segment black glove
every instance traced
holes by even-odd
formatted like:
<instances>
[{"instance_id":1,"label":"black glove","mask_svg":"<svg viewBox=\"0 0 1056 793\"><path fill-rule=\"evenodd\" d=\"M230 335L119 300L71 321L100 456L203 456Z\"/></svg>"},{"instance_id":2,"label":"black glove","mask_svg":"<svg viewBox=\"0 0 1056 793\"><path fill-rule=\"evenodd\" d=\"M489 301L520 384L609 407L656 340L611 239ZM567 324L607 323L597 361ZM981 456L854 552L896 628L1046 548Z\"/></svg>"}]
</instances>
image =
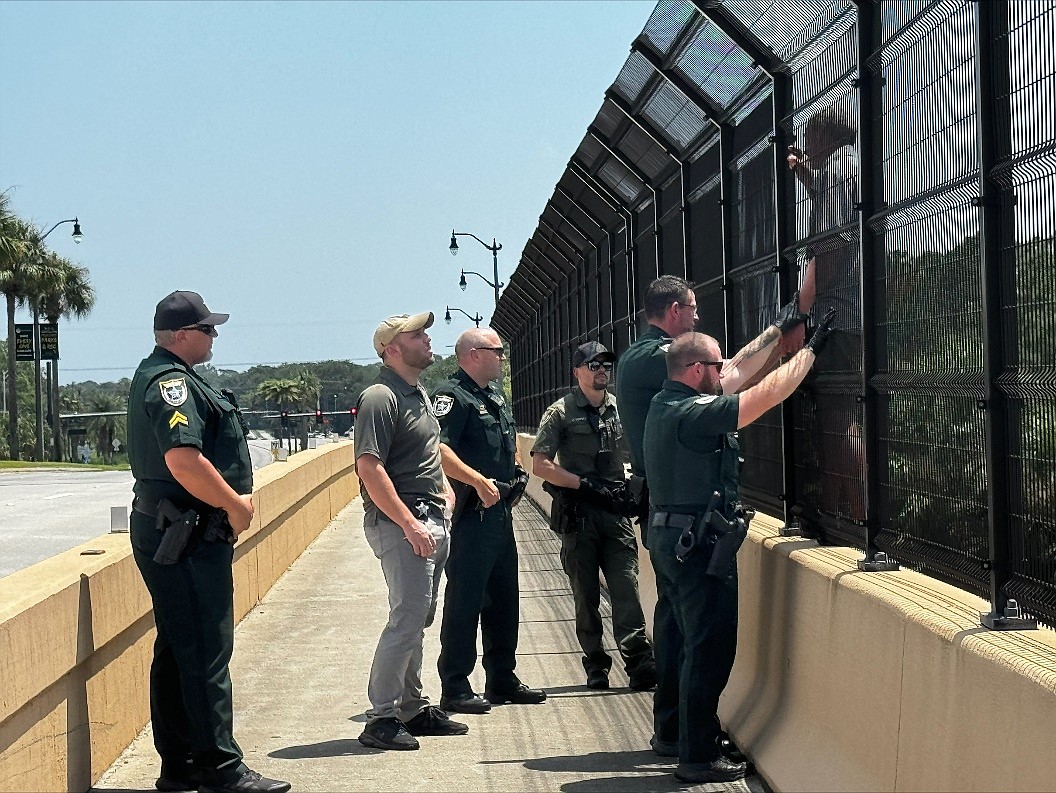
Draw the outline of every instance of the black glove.
<instances>
[{"instance_id":1,"label":"black glove","mask_svg":"<svg viewBox=\"0 0 1056 793\"><path fill-rule=\"evenodd\" d=\"M528 483L529 479L529 474L519 465L515 467L515 473L510 483L510 488L509 503L511 508L517 505L521 499Z\"/></svg>"},{"instance_id":2,"label":"black glove","mask_svg":"<svg viewBox=\"0 0 1056 793\"><path fill-rule=\"evenodd\" d=\"M814 330L809 340L805 343L804 347L813 351L816 356L820 355L825 346L830 335L834 329L836 314L835 308L830 308L821 321Z\"/></svg>"},{"instance_id":3,"label":"black glove","mask_svg":"<svg viewBox=\"0 0 1056 793\"><path fill-rule=\"evenodd\" d=\"M606 481L593 476L587 476L580 479L580 488L575 492L580 500L597 507L611 511L615 503L614 495L607 485Z\"/></svg>"},{"instance_id":4,"label":"black glove","mask_svg":"<svg viewBox=\"0 0 1056 793\"><path fill-rule=\"evenodd\" d=\"M807 320L808 315L800 311L799 306L800 292L798 289L792 297L791 301L781 308L773 323L783 334L794 329Z\"/></svg>"}]
</instances>

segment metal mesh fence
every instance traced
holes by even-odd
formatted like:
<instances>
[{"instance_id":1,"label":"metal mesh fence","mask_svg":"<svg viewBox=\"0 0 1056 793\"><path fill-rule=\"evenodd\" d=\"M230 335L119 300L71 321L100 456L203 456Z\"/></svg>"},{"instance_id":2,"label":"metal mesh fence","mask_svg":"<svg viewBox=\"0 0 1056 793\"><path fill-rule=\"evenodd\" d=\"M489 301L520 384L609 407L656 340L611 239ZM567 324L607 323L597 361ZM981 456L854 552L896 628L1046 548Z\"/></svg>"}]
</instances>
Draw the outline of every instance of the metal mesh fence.
<instances>
[{"instance_id":1,"label":"metal mesh fence","mask_svg":"<svg viewBox=\"0 0 1056 793\"><path fill-rule=\"evenodd\" d=\"M492 322L512 340L515 411L520 426L532 431L545 408L568 389L571 349L589 337L621 353L645 326L641 296L658 273L685 276L696 292L701 330L717 338L728 356L756 336L797 289L814 317L835 308L838 331L810 377L792 398L742 431L742 492L751 503L803 525L823 542L854 545L873 560L879 552L988 598L999 616L1014 598L1026 613L1056 623L1056 119L1049 108L1056 85L1056 62L1047 55L1056 36L1056 0L988 3L956 0L664 0L657 5L546 207Z\"/></svg>"}]
</instances>

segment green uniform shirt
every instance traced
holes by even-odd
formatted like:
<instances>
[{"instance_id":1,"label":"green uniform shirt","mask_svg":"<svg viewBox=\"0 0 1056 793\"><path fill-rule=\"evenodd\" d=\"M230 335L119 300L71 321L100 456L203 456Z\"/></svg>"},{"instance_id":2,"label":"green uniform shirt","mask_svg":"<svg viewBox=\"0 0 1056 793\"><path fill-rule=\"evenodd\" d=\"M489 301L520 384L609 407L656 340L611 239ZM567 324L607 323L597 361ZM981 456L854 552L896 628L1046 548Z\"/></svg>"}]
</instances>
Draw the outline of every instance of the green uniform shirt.
<instances>
[{"instance_id":1,"label":"green uniform shirt","mask_svg":"<svg viewBox=\"0 0 1056 793\"><path fill-rule=\"evenodd\" d=\"M690 513L706 510L712 493L717 490L722 493L724 514L732 518L732 507L739 499L739 446L736 433L739 413L739 395L719 396L699 393L683 383L666 380L662 389L652 400L645 428L644 453L646 475L649 483L651 505L660 510Z\"/></svg>"},{"instance_id":2,"label":"green uniform shirt","mask_svg":"<svg viewBox=\"0 0 1056 793\"><path fill-rule=\"evenodd\" d=\"M531 454L542 454L577 476L595 475L611 481L623 481L625 477L625 466L627 451L623 428L617 410L616 399L608 392L601 406L596 409L590 404L579 387L575 385L570 393L547 408L541 420Z\"/></svg>"},{"instance_id":3,"label":"green uniform shirt","mask_svg":"<svg viewBox=\"0 0 1056 793\"><path fill-rule=\"evenodd\" d=\"M383 365L377 379L359 396L354 445L356 459L365 454L371 454L380 460L400 499L418 516L425 517L418 505L423 503L437 513L444 511L445 499L439 447L439 426L427 394L420 384L410 385L391 368ZM371 526L382 515L360 479L366 519Z\"/></svg>"},{"instance_id":4,"label":"green uniform shirt","mask_svg":"<svg viewBox=\"0 0 1056 793\"><path fill-rule=\"evenodd\" d=\"M166 497L181 509L203 507L174 478L164 460L165 453L171 449L185 446L199 449L237 494L251 494L253 475L248 446L236 406L210 385L177 356L159 346L139 364L131 384L127 412L128 452L131 469L135 480L134 491L137 496L152 503Z\"/></svg>"},{"instance_id":5,"label":"green uniform shirt","mask_svg":"<svg viewBox=\"0 0 1056 793\"><path fill-rule=\"evenodd\" d=\"M666 351L672 340L657 326L652 325L622 354L616 367L616 390L620 404L620 413L626 434L632 472L640 477L645 475L643 444L646 420L651 399L660 391L667 376Z\"/></svg>"},{"instance_id":6,"label":"green uniform shirt","mask_svg":"<svg viewBox=\"0 0 1056 793\"><path fill-rule=\"evenodd\" d=\"M516 427L510 410L501 391L492 382L482 389L463 369L458 369L454 375L436 389L433 395L433 408L440 425L440 441L452 449L465 464L489 478L508 483L514 476L516 446Z\"/></svg>"}]
</instances>

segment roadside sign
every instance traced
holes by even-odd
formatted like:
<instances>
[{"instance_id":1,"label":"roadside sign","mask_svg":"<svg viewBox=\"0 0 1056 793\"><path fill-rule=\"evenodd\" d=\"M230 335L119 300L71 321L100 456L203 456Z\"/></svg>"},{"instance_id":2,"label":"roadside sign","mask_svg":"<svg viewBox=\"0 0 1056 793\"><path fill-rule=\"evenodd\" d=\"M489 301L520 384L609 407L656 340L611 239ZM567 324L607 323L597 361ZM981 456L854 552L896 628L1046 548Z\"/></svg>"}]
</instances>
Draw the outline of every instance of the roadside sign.
<instances>
[{"instance_id":1,"label":"roadside sign","mask_svg":"<svg viewBox=\"0 0 1056 793\"><path fill-rule=\"evenodd\" d=\"M57 323L39 323L40 355L40 360L59 360L59 348L58 327Z\"/></svg>"},{"instance_id":2,"label":"roadside sign","mask_svg":"<svg viewBox=\"0 0 1056 793\"><path fill-rule=\"evenodd\" d=\"M24 324L20 323L15 325L15 357L16 361L34 361L33 329L32 324Z\"/></svg>"}]
</instances>

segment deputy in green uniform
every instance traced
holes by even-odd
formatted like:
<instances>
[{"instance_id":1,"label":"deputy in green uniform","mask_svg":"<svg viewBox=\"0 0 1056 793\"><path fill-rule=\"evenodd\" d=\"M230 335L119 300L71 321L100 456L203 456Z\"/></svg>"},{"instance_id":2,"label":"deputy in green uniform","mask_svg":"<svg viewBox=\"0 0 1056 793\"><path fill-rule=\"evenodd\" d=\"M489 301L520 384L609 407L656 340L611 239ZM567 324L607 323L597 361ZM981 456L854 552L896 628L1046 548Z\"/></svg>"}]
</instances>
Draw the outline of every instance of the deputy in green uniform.
<instances>
[{"instance_id":1,"label":"deputy in green uniform","mask_svg":"<svg viewBox=\"0 0 1056 793\"><path fill-rule=\"evenodd\" d=\"M663 655L679 659L677 745L653 749L680 758L674 775L683 782L724 782L743 778L747 765L723 755L719 742L721 729L717 714L719 698L729 678L735 656L737 625L737 595L736 544L731 547L719 521L711 520L710 508L727 521L736 521L739 498L739 449L736 432L787 398L804 379L832 327L823 322L802 351L739 395L736 384L722 382L725 365L717 340L700 333L685 333L672 343L666 355L668 377L662 390L652 400L645 428L644 459L652 499L649 551L663 599L657 604L657 622L673 622L678 630L656 637ZM661 678L655 700L664 703L671 698ZM729 556L725 564L718 563L720 538ZM747 359L768 357L762 346ZM664 714L654 712L654 724L659 731ZM715 491L720 494L716 505L709 498Z\"/></svg>"},{"instance_id":2,"label":"deputy in green uniform","mask_svg":"<svg viewBox=\"0 0 1056 793\"><path fill-rule=\"evenodd\" d=\"M562 536L561 560L572 587L576 612L576 634L584 653L583 662L589 688L608 689L612 660L602 647L602 620L600 614L600 573L604 573L612 606L613 633L633 689L650 690L657 681L652 647L645 633L645 623L638 591L638 549L632 526L614 495L625 483L626 446L615 398L606 391L616 356L598 342L588 342L578 347L571 358L576 384L566 396L552 404L543 414L532 450L534 473L556 488L550 526Z\"/></svg>"},{"instance_id":3,"label":"deputy in green uniform","mask_svg":"<svg viewBox=\"0 0 1056 793\"><path fill-rule=\"evenodd\" d=\"M644 546L648 546L648 520L649 490L645 472L643 442L647 415L652 399L662 388L667 376L667 352L674 339L693 330L697 321L697 302L689 283L676 276L664 275L649 284L644 297L644 309L649 326L619 359L616 381L621 415L629 447L632 478L643 477L637 497L639 509L638 516ZM653 633L658 683L654 698L654 733L650 745L659 755L672 756L677 754L678 736L680 658L667 653L667 648L680 646L681 638L664 590L658 585L658 603L654 612ZM806 315L799 312L795 298L780 313L775 322L727 363L721 374L724 391L731 394L768 370L781 350L777 343L783 336L801 325ZM724 754L738 763L745 758L726 735L721 734L718 742Z\"/></svg>"},{"instance_id":4,"label":"deputy in green uniform","mask_svg":"<svg viewBox=\"0 0 1056 793\"><path fill-rule=\"evenodd\" d=\"M443 469L456 491L456 504L451 533L450 554L445 569L447 578L438 663L442 692L440 707L447 712L487 713L493 704L536 704L546 700L546 692L523 685L515 672L519 622L518 562L512 515L513 501L522 493L528 477L520 464L513 417L499 384L505 352L497 332L488 328L473 328L461 334L454 347L460 369L433 393L434 411L440 424L440 450ZM468 679L477 661L477 625L481 632L486 683L483 697L473 691Z\"/></svg>"},{"instance_id":5,"label":"deputy in green uniform","mask_svg":"<svg viewBox=\"0 0 1056 793\"><path fill-rule=\"evenodd\" d=\"M217 326L227 321L229 315L210 312L198 293L177 290L158 302L154 319L155 349L139 366L131 383L127 415L128 453L135 484L130 536L134 558L152 599L157 632L150 675L150 703L155 745L161 757L161 772L155 787L164 791L197 789L203 793L286 793L290 783L264 778L247 767L232 733L232 691L229 664L233 647L233 542L253 519L252 468L242 420L232 396L215 390L192 369L210 359ZM190 529L185 542L172 546L173 539L183 536L181 530Z\"/></svg>"}]
</instances>

